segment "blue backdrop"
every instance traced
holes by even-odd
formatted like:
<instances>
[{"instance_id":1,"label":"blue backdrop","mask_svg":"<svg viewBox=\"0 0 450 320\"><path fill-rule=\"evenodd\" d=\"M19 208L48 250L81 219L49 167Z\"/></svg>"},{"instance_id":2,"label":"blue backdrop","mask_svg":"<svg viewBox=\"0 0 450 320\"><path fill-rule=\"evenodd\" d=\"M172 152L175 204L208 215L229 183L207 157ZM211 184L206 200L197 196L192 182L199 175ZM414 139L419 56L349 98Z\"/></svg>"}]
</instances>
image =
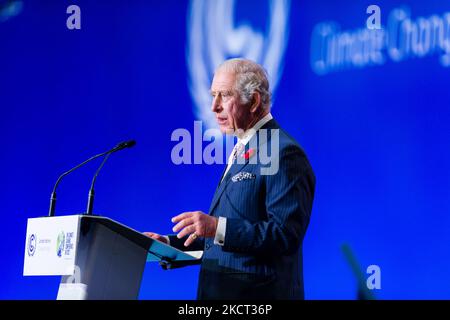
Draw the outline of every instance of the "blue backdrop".
<instances>
[{"instance_id":1,"label":"blue backdrop","mask_svg":"<svg viewBox=\"0 0 450 320\"><path fill-rule=\"evenodd\" d=\"M381 288L373 293L380 299L450 298L450 214L450 92L449 88L450 20L450 5L442 1L337 1L313 0L282 2L285 12L269 20L278 2L236 0L231 16L245 36L245 25L265 38L257 59L272 49L276 57L266 64L276 86L272 113L279 123L300 142L308 154L317 178L316 196L310 225L303 245L306 299L354 299L357 295L356 279L341 249L342 244L350 245L364 275L369 265L378 265L381 270ZM0 299L55 299L59 277L22 277L27 218L41 216L47 213L51 189L59 174L90 156L131 138L138 140L136 148L113 155L98 178L95 213L105 215L138 230L170 233L171 217L184 211L201 210L206 212L223 169L222 165L173 165L171 133L179 127L193 132L194 120L206 120L196 93L201 94L201 87L195 77L204 71L211 78L214 62L213 53L224 38L237 42L238 36L221 28L211 11L226 19L225 2L199 1L9 1L2 0L0 20L0 94L2 146L0 150L1 184ZM147 265L141 288L140 299L195 299L198 266L164 272L156 265ZM90 180L96 167L95 162L69 176L61 183L58 193L57 215L82 213L85 209ZM379 48L371 38L375 33L356 33L366 28L367 8L371 3L380 6L382 29L374 32L391 32L395 45ZM81 8L81 30L68 30L66 7L75 3ZM282 26L281 43L267 39L276 26ZM403 12L410 16L410 22L394 24ZM200 23L203 33L193 33L193 23ZM228 50L227 57L238 53L240 48Z\"/></svg>"}]
</instances>

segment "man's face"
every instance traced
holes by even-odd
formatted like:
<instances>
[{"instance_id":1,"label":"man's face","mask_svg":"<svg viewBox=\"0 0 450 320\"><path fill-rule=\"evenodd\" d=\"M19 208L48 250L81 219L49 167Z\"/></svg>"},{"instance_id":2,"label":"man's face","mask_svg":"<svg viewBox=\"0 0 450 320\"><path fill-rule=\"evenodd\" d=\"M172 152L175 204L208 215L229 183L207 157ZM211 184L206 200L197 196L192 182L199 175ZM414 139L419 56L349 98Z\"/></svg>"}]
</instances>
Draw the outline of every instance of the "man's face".
<instances>
[{"instance_id":1,"label":"man's face","mask_svg":"<svg viewBox=\"0 0 450 320\"><path fill-rule=\"evenodd\" d=\"M218 124L222 132L228 134L233 134L236 130L240 129L244 130L248 129L249 121L251 117L248 107L240 103L239 96L235 89L236 75L232 72L218 70L214 76L211 87L211 94L213 99L212 104L212 111L215 113Z\"/></svg>"}]
</instances>

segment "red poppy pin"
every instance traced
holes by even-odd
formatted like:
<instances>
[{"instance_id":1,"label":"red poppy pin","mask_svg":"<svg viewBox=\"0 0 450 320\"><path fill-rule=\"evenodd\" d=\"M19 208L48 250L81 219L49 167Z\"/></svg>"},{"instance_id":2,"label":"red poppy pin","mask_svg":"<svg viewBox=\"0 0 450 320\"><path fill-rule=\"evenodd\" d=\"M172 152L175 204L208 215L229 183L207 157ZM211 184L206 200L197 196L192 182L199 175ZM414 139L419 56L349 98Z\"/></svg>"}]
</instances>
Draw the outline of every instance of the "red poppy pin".
<instances>
[{"instance_id":1,"label":"red poppy pin","mask_svg":"<svg viewBox=\"0 0 450 320\"><path fill-rule=\"evenodd\" d=\"M249 150L245 152L242 156L243 157L247 160L251 158L255 153L256 150L254 148L250 148Z\"/></svg>"}]
</instances>

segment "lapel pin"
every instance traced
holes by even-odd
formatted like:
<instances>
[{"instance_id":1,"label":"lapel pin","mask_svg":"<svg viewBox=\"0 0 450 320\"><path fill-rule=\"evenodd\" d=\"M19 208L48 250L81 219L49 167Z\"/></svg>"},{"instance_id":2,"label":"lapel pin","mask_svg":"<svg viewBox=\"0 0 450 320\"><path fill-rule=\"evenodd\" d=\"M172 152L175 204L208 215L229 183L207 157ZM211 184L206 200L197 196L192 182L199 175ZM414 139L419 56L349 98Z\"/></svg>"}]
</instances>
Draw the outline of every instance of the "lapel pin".
<instances>
[{"instance_id":1,"label":"lapel pin","mask_svg":"<svg viewBox=\"0 0 450 320\"><path fill-rule=\"evenodd\" d=\"M247 160L251 158L255 153L255 149L254 148L250 148L249 150L242 155L242 157L246 159Z\"/></svg>"}]
</instances>

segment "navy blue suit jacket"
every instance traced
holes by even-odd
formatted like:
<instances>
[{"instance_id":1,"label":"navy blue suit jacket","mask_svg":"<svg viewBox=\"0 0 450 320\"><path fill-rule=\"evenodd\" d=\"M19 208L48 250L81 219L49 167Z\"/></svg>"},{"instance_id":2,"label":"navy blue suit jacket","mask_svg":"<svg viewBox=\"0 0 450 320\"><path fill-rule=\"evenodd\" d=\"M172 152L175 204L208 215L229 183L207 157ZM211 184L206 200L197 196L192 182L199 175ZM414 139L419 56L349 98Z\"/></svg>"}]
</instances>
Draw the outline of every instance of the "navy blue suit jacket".
<instances>
[{"instance_id":1,"label":"navy blue suit jacket","mask_svg":"<svg viewBox=\"0 0 450 320\"><path fill-rule=\"evenodd\" d=\"M255 155L260 159L260 152L266 148L270 149L272 137L271 130L279 130L279 168L277 173L272 175L262 175L261 169L264 165L259 161L255 164L249 163L251 159L240 164L234 163L216 190L210 207L209 214L217 217L221 216L227 218L224 246L215 245L213 238L199 239L188 248L183 248L184 239L171 238L171 244L177 247L190 250L204 249L199 278L197 299L304 299L303 280L302 243L309 223L313 201L315 185L315 176L305 153L295 140L279 127L274 118L263 126L269 134L266 144L260 146L261 135L259 130L245 149L257 142ZM246 173L247 179L231 179L239 173Z\"/></svg>"}]
</instances>

